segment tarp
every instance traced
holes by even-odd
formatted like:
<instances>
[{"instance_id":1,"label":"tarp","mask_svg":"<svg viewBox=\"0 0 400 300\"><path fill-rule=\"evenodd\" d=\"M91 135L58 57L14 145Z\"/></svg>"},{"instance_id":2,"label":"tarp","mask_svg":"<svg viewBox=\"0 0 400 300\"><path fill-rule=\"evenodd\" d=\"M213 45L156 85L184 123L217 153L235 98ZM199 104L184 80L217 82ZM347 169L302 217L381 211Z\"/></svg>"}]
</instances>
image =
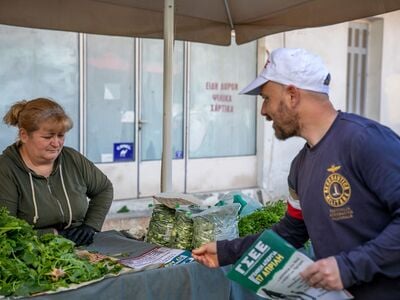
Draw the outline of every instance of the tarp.
<instances>
[{"instance_id":1,"label":"tarp","mask_svg":"<svg viewBox=\"0 0 400 300\"><path fill-rule=\"evenodd\" d=\"M237 44L245 43L270 34L302 28L327 25L384 13L400 9L400 0L395 0L176 0L174 10L175 14L174 29L175 39L223 45L229 45L231 41L231 31L234 30ZM163 38L164 28L164 0L0 0L0 23L27 27L53 29L80 32L137 37L158 38Z\"/></svg>"}]
</instances>

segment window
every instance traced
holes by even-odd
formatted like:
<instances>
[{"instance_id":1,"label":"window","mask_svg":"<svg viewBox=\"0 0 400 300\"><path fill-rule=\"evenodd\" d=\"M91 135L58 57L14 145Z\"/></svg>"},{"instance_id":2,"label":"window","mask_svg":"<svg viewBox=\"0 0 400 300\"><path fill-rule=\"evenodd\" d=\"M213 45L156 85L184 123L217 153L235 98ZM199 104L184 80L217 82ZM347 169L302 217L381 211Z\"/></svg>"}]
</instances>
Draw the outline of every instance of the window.
<instances>
[{"instance_id":1,"label":"window","mask_svg":"<svg viewBox=\"0 0 400 300\"><path fill-rule=\"evenodd\" d=\"M190 54L190 109L189 158L197 158L254 155L256 150L256 99L251 97L238 95L239 91L256 77L256 43L249 43L239 46L226 47L192 43Z\"/></svg>"},{"instance_id":2,"label":"window","mask_svg":"<svg viewBox=\"0 0 400 300\"><path fill-rule=\"evenodd\" d=\"M95 162L132 161L135 159L134 147L135 137L135 130L134 121L135 117L134 92L134 38L117 37L93 35L87 35L87 79L86 83L87 91L87 113L86 154L89 159ZM119 147L125 147L124 155L120 155Z\"/></svg>"},{"instance_id":3,"label":"window","mask_svg":"<svg viewBox=\"0 0 400 300\"><path fill-rule=\"evenodd\" d=\"M79 71L78 38L77 33L32 29L0 25L0 72L1 92L0 113L2 118L14 102L24 99L28 100L40 97L47 97L55 100L63 106L67 113L73 120L74 126L67 135L65 144L74 148L78 149L79 145ZM0 151L16 140L17 131L7 127L2 121L0 127L1 134L0 145Z\"/></svg>"},{"instance_id":4,"label":"window","mask_svg":"<svg viewBox=\"0 0 400 300\"><path fill-rule=\"evenodd\" d=\"M115 199L127 199L151 195L159 191L160 165L163 141L163 40L143 39L23 28L0 25L0 78L2 85L2 97L0 101L0 112L3 116L12 104L18 100L45 97L53 98L63 106L74 122L74 126L67 135L66 144L80 151L100 167L115 185ZM174 188L180 191L221 190L237 186L236 180L240 172L242 187L255 185L255 168L243 175L242 165L256 162L256 97L242 96L237 93L256 76L257 42L227 47L176 41L174 45L172 114L172 148L174 175ZM13 142L18 133L1 123L0 151ZM205 176L215 184L211 186L204 180ZM217 164L221 172L214 171Z\"/></svg>"},{"instance_id":5,"label":"window","mask_svg":"<svg viewBox=\"0 0 400 300\"><path fill-rule=\"evenodd\" d=\"M363 115L365 114L366 88L367 57L368 53L368 23L364 22L351 22L348 31L348 50L347 73L347 111Z\"/></svg>"}]
</instances>

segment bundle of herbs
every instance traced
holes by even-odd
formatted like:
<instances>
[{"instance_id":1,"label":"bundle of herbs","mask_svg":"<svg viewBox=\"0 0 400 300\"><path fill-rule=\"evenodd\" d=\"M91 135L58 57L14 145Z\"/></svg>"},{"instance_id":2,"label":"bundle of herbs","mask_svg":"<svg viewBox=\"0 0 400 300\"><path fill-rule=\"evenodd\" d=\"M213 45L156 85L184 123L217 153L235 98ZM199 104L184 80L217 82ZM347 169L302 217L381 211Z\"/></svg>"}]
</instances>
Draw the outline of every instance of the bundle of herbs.
<instances>
[{"instance_id":1,"label":"bundle of herbs","mask_svg":"<svg viewBox=\"0 0 400 300\"><path fill-rule=\"evenodd\" d=\"M193 221L193 239L192 244L194 249L206 243L213 241L229 239L230 240L239 237L238 226L238 213L241 206L237 203L229 203L211 207L199 213L192 215Z\"/></svg>"},{"instance_id":2,"label":"bundle of herbs","mask_svg":"<svg viewBox=\"0 0 400 300\"><path fill-rule=\"evenodd\" d=\"M187 250L192 250L193 230L193 223L192 214L198 213L202 211L203 209L197 206L193 205L181 205L176 208L175 216L175 220L170 247L178 249Z\"/></svg>"},{"instance_id":3,"label":"bundle of herbs","mask_svg":"<svg viewBox=\"0 0 400 300\"><path fill-rule=\"evenodd\" d=\"M278 200L279 201L270 202L265 206L255 211L249 215L245 216L240 219L238 225L240 238L247 235L259 233L271 228L274 224L278 222L284 217L287 207L286 201ZM299 250L311 258L315 260L314 252L311 241L309 239Z\"/></svg>"},{"instance_id":4,"label":"bundle of herbs","mask_svg":"<svg viewBox=\"0 0 400 300\"><path fill-rule=\"evenodd\" d=\"M146 237L146 242L168 247L171 243L173 231L175 220L175 210L168 207L162 204L155 204L153 210L149 225L149 228Z\"/></svg>"},{"instance_id":5,"label":"bundle of herbs","mask_svg":"<svg viewBox=\"0 0 400 300\"><path fill-rule=\"evenodd\" d=\"M239 229L239 233L240 237L261 232L272 227L276 223L284 216L287 207L286 202L282 200L278 200L270 203L248 215L241 218L238 225Z\"/></svg>"},{"instance_id":6,"label":"bundle of herbs","mask_svg":"<svg viewBox=\"0 0 400 300\"><path fill-rule=\"evenodd\" d=\"M69 240L62 237L51 234L47 234L39 237L29 224L24 221L14 217L10 216L5 208L0 208L0 295L7 296L26 296L41 292L58 290L61 286L66 288L71 284L77 284L100 278L109 273L117 273L122 269L121 265L114 261L107 259L98 262L92 263L87 259L78 257L74 250L74 243Z\"/></svg>"}]
</instances>

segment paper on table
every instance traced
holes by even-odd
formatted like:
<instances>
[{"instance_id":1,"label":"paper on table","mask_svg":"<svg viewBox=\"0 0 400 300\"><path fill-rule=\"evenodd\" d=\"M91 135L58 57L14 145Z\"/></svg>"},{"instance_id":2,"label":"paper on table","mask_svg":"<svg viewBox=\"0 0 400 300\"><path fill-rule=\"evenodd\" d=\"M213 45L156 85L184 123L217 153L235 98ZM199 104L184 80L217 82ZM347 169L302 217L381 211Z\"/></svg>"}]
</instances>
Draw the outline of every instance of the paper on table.
<instances>
[{"instance_id":1,"label":"paper on table","mask_svg":"<svg viewBox=\"0 0 400 300\"><path fill-rule=\"evenodd\" d=\"M157 268L169 266L173 265L184 264L193 261L193 259L190 252L186 250L173 249L164 247L157 247L139 256L129 257L119 260L120 263L126 266L130 267L135 271L139 271Z\"/></svg>"}]
</instances>

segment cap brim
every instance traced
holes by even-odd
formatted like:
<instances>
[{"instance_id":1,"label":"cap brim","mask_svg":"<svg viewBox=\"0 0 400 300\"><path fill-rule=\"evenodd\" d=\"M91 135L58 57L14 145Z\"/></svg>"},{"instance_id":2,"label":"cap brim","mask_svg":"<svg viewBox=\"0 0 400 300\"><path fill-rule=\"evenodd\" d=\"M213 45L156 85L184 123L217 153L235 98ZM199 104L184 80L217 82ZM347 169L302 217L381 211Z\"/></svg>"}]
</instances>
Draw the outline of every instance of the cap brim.
<instances>
[{"instance_id":1,"label":"cap brim","mask_svg":"<svg viewBox=\"0 0 400 300\"><path fill-rule=\"evenodd\" d=\"M258 76L256 79L243 89L239 92L239 94L254 95L259 95L261 92L261 87L269 80L262 76Z\"/></svg>"}]
</instances>

